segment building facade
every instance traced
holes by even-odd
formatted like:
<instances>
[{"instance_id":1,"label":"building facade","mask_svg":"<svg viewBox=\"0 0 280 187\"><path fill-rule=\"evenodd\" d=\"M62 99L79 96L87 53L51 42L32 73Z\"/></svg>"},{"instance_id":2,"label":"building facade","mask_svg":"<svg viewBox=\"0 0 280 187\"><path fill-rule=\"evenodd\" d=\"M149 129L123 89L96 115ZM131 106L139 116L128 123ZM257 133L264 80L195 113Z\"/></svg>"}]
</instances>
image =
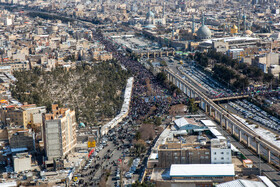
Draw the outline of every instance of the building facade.
<instances>
[{"instance_id":1,"label":"building facade","mask_svg":"<svg viewBox=\"0 0 280 187\"><path fill-rule=\"evenodd\" d=\"M168 168L173 164L210 164L211 162L210 153L210 149L201 147L202 148L194 148L192 144L192 146L184 145L179 144L181 143L177 143L175 144L169 144L161 145L158 150L158 163L157 167L162 168Z\"/></svg>"},{"instance_id":2,"label":"building facade","mask_svg":"<svg viewBox=\"0 0 280 187\"><path fill-rule=\"evenodd\" d=\"M232 162L231 148L231 144L226 140L222 139L211 139L211 164L231 164Z\"/></svg>"},{"instance_id":3,"label":"building facade","mask_svg":"<svg viewBox=\"0 0 280 187\"><path fill-rule=\"evenodd\" d=\"M74 149L77 143L76 132L76 126L75 111L71 111L70 109L62 108L58 108L58 105L53 105L52 108L52 113L50 114L45 114L43 118L43 137L45 152L48 159L49 160L50 160L54 158L62 158L64 157L70 152Z\"/></svg>"}]
</instances>

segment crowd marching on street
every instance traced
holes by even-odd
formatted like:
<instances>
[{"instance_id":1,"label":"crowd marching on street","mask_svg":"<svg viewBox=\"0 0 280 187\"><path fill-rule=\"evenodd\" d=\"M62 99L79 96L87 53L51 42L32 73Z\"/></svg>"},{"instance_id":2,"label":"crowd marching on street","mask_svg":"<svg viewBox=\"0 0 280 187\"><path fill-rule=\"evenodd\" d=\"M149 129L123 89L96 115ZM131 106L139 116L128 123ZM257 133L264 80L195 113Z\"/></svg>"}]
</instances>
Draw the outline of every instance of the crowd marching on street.
<instances>
[{"instance_id":1,"label":"crowd marching on street","mask_svg":"<svg viewBox=\"0 0 280 187\"><path fill-rule=\"evenodd\" d=\"M131 72L133 73L134 78L134 83L130 114L132 117L132 119L136 119L147 114L152 106L156 106L156 110L155 112L158 116L168 112L170 106L177 104L182 104L180 103L186 104L187 100L187 96L183 94L176 95L167 90L156 78L152 73L143 66L136 60L134 60L129 56L123 55L123 51L119 53L117 47L113 45L111 41L104 38L103 36L97 34L93 37L105 46L105 50L113 53L113 57L123 65ZM152 88L152 89L156 94L152 96L147 95L147 78Z\"/></svg>"}]
</instances>

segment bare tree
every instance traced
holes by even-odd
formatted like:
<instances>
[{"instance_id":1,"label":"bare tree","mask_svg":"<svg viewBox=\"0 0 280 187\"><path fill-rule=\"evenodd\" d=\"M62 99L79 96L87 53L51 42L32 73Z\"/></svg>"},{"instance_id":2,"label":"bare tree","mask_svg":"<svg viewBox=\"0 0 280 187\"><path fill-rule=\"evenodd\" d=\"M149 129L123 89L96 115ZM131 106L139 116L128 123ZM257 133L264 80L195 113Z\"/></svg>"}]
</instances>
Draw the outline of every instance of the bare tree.
<instances>
[{"instance_id":1,"label":"bare tree","mask_svg":"<svg viewBox=\"0 0 280 187\"><path fill-rule=\"evenodd\" d=\"M153 124L142 124L140 128L139 127L139 131L141 135L141 139L146 140L150 140L154 139L155 135L155 131L154 126Z\"/></svg>"}]
</instances>

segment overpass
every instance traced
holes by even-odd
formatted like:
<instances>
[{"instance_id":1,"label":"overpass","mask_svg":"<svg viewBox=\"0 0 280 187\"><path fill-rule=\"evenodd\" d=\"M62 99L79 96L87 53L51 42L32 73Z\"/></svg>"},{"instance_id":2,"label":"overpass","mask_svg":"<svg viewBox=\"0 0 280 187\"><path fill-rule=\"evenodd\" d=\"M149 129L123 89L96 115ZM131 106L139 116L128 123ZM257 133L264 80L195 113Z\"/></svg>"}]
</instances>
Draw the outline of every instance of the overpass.
<instances>
[{"instance_id":1,"label":"overpass","mask_svg":"<svg viewBox=\"0 0 280 187\"><path fill-rule=\"evenodd\" d=\"M229 100L242 99L247 98L250 96L248 95L238 95L234 96L224 97L213 98L212 101L222 101Z\"/></svg>"},{"instance_id":2,"label":"overpass","mask_svg":"<svg viewBox=\"0 0 280 187\"><path fill-rule=\"evenodd\" d=\"M241 142L243 142L249 148L253 149L258 154L264 158L270 163L272 163L276 165L280 165L280 148L274 145L261 137L256 135L254 131L242 123L232 115L226 111L218 105L211 99L207 97L207 96L194 86L179 76L167 67L164 71L167 75L167 79L183 91L186 95L190 97L200 101L199 106L201 109L205 111L208 115L212 116L215 120L219 122L221 126L222 126Z\"/></svg>"},{"instance_id":3,"label":"overpass","mask_svg":"<svg viewBox=\"0 0 280 187\"><path fill-rule=\"evenodd\" d=\"M225 101L234 100L247 98L250 96L248 95L239 95L235 96L224 97L214 98L208 98L215 102ZM195 98L195 103L198 103L196 104L200 103L201 100L199 98Z\"/></svg>"},{"instance_id":4,"label":"overpass","mask_svg":"<svg viewBox=\"0 0 280 187\"><path fill-rule=\"evenodd\" d=\"M157 50L145 51L133 51L132 54L137 57L155 58L157 57L168 56L173 56L175 55L175 51L172 49L168 49L170 50L164 50L166 51L161 50Z\"/></svg>"}]
</instances>

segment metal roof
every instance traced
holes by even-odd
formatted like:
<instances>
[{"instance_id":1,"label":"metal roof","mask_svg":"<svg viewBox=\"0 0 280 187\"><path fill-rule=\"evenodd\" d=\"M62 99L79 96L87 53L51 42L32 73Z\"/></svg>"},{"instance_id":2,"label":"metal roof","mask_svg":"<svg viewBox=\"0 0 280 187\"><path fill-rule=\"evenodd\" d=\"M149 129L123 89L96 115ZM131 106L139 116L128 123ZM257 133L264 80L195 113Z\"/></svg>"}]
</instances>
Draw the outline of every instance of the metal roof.
<instances>
[{"instance_id":1,"label":"metal roof","mask_svg":"<svg viewBox=\"0 0 280 187\"><path fill-rule=\"evenodd\" d=\"M231 181L224 183L216 185L218 187L267 187L263 182L255 181L245 180L239 179L237 180Z\"/></svg>"},{"instance_id":2,"label":"metal roof","mask_svg":"<svg viewBox=\"0 0 280 187\"><path fill-rule=\"evenodd\" d=\"M176 119L174 122L177 127L180 128L188 124L189 124L187 120L183 117L182 118Z\"/></svg>"},{"instance_id":3,"label":"metal roof","mask_svg":"<svg viewBox=\"0 0 280 187\"><path fill-rule=\"evenodd\" d=\"M235 164L172 164L170 170L170 176L173 177L214 177L221 176L219 177L226 176L235 176L234 165Z\"/></svg>"}]
</instances>

